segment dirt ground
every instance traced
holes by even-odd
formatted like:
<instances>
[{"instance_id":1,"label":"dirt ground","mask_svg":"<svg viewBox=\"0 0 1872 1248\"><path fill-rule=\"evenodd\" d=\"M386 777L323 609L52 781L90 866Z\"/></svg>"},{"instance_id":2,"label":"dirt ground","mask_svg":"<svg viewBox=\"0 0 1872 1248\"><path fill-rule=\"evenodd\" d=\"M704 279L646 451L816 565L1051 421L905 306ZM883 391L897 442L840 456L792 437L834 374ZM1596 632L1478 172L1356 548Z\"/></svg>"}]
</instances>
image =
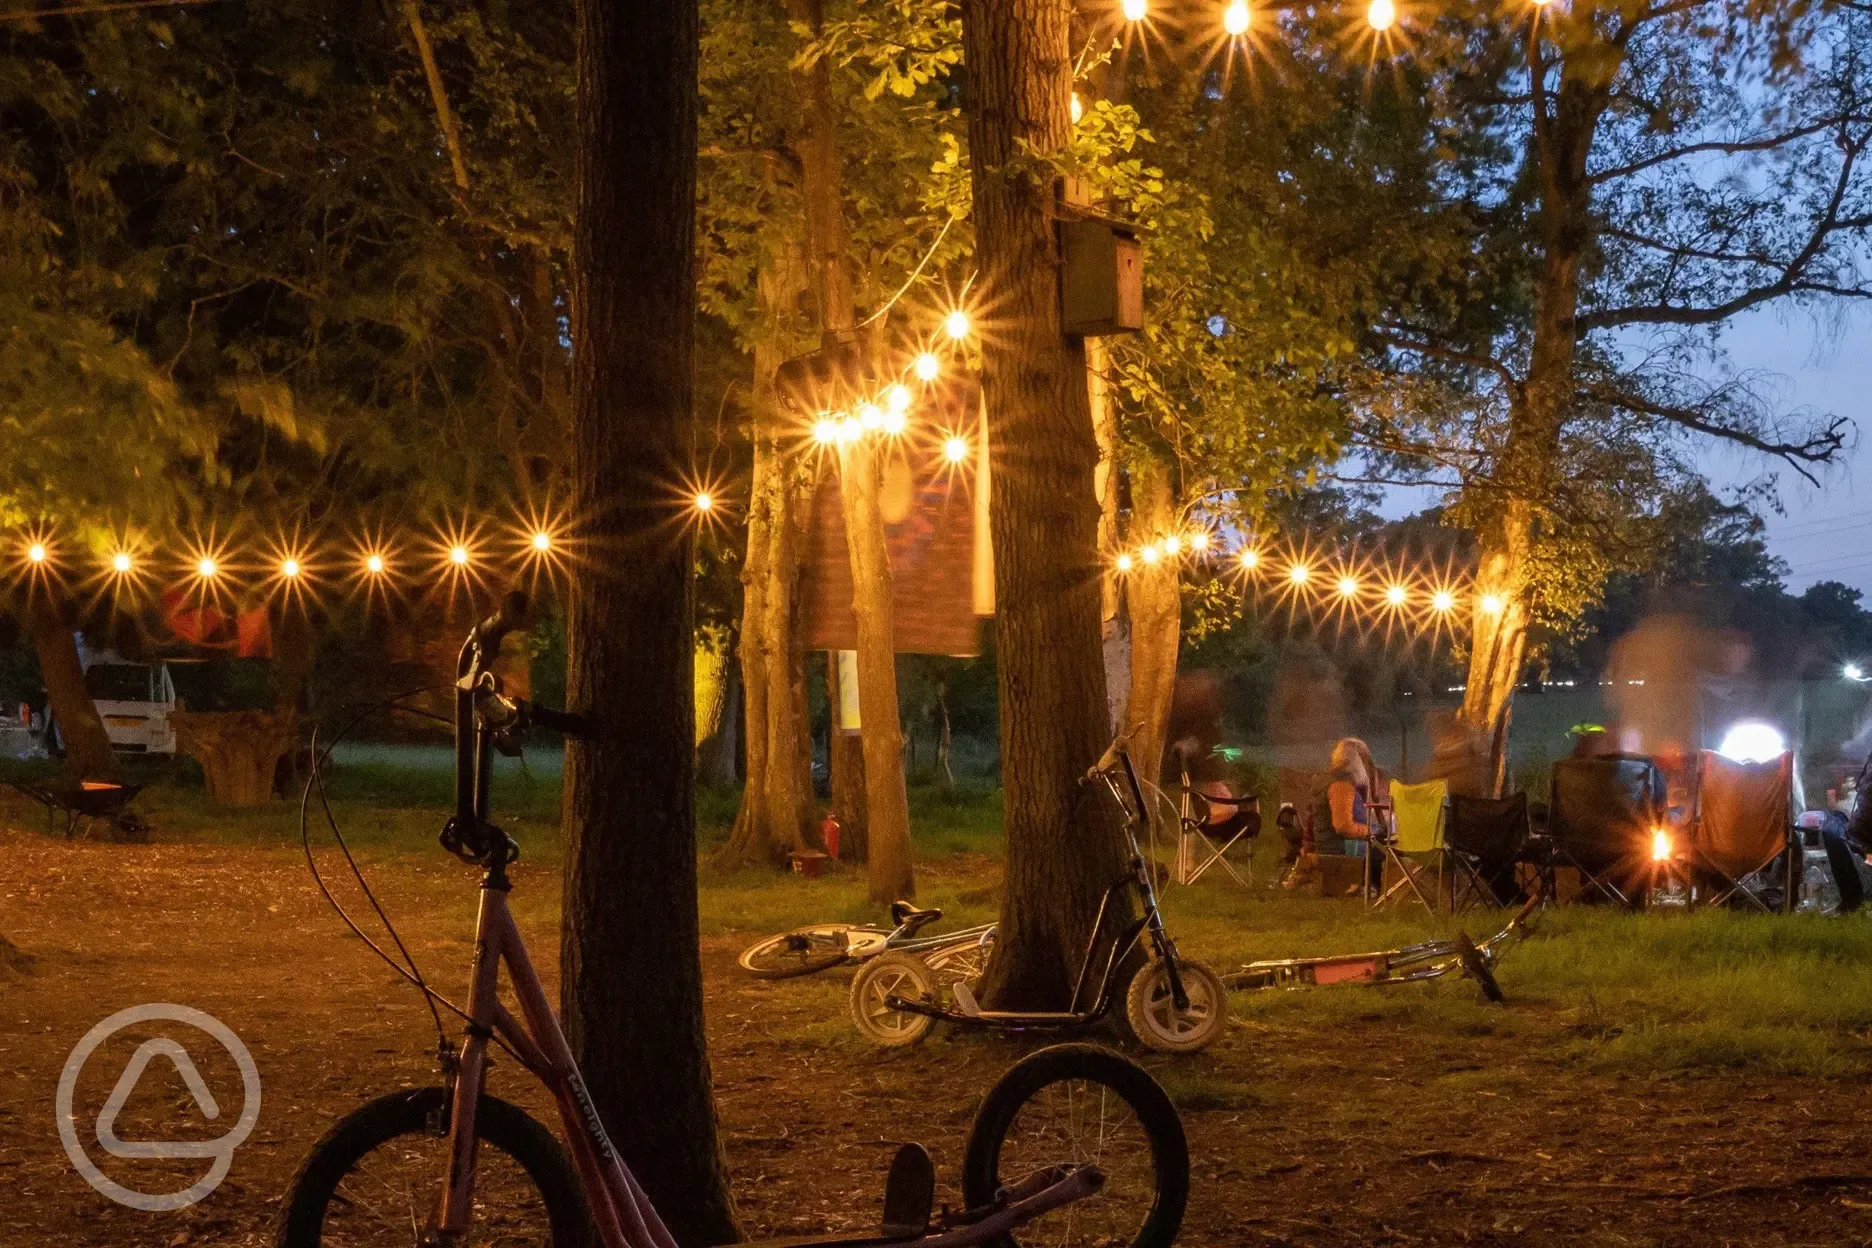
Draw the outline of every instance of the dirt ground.
<instances>
[{"instance_id":1,"label":"dirt ground","mask_svg":"<svg viewBox=\"0 0 1872 1248\"><path fill-rule=\"evenodd\" d=\"M342 930L312 888L295 850L201 845L108 846L0 832L0 932L34 959L28 969L0 970L0 1246L263 1245L283 1186L304 1150L336 1118L375 1093L433 1081L433 1033L416 997ZM1588 1076L1480 1029L1404 1050L1381 1016L1318 1027L1289 1010L1278 1025L1236 1017L1224 1042L1199 1057L1145 1060L1180 1100L1192 1146L1195 1180L1182 1243L1197 1246L1384 1243L1843 1244L1872 1242L1872 1171L1862 1082ZM709 1019L721 1120L744 1228L752 1235L862 1227L874 1219L892 1141L920 1138L952 1178L975 1098L1021 1050L1000 1040L939 1035L917 1049L890 1055L861 1047L840 1014L843 985L833 977L771 986L747 981L732 965L739 937L705 941ZM207 1201L180 1213L139 1213L108 1202L76 1175L58 1141L53 1105L62 1065L85 1031L115 1010L155 1000L197 1006L227 1023L252 1049L264 1086L258 1127ZM475 895L472 872L449 861L399 859L373 876L418 957L445 988L455 988L467 961ZM167 1062L156 1062L124 1110L123 1138L152 1138L147 1126L193 1118L190 1096ZM556 878L524 863L517 871L516 909L544 974L554 968ZM140 1035L131 1030L103 1045L78 1083L78 1104L99 1105ZM204 1164L108 1160L107 1172L127 1182L179 1187ZM191 1048L210 1087L239 1095L232 1064ZM494 1091L539 1108L509 1065L494 1072Z\"/></svg>"}]
</instances>

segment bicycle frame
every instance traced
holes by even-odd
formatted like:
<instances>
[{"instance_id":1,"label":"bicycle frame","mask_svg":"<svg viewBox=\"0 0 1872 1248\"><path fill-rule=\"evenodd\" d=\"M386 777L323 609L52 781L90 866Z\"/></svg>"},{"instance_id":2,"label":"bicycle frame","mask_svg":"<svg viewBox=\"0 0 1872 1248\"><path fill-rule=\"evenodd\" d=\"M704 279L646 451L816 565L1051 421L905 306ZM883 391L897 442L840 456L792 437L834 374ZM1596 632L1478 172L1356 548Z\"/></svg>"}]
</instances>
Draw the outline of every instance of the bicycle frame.
<instances>
[{"instance_id":1,"label":"bicycle frame","mask_svg":"<svg viewBox=\"0 0 1872 1248\"><path fill-rule=\"evenodd\" d=\"M1454 939L1430 941L1392 950L1308 958L1272 959L1247 964L1222 979L1231 990L1327 985L1343 983L1386 985L1432 980L1461 969L1461 947ZM1538 893L1499 931L1474 946L1477 952L1492 966L1497 948L1511 936L1524 934L1526 922L1542 900Z\"/></svg>"}]
</instances>

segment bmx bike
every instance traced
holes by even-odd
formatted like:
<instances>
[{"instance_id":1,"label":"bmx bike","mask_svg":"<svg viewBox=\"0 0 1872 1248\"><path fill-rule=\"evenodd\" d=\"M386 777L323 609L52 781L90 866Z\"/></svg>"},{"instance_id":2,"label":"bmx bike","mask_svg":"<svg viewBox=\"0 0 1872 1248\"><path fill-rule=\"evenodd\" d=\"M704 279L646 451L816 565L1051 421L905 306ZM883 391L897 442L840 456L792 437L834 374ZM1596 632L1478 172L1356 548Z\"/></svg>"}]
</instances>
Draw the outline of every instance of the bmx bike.
<instances>
[{"instance_id":1,"label":"bmx bike","mask_svg":"<svg viewBox=\"0 0 1872 1248\"><path fill-rule=\"evenodd\" d=\"M1224 985L1233 990L1251 990L1349 983L1381 986L1430 981L1456 972L1475 981L1488 1001L1500 1003L1505 997L1493 971L1501 948L1509 939L1525 936L1531 919L1543 897L1537 891L1500 931L1478 943L1460 930L1453 938L1430 941L1392 950L1319 957L1265 960L1249 963L1223 977Z\"/></svg>"},{"instance_id":2,"label":"bmx bike","mask_svg":"<svg viewBox=\"0 0 1872 1248\"><path fill-rule=\"evenodd\" d=\"M922 955L933 964L949 965L960 971L981 970L967 954L970 947L982 952L991 947L995 924L982 924L945 933L924 935L921 930L943 918L941 908L920 909L901 899L890 906L892 928L861 924L837 923L811 924L764 938L744 950L737 959L741 968L757 979L777 980L814 974L847 963L860 963L890 950Z\"/></svg>"},{"instance_id":3,"label":"bmx bike","mask_svg":"<svg viewBox=\"0 0 1872 1248\"><path fill-rule=\"evenodd\" d=\"M1166 930L1159 908L1153 869L1141 849L1139 832L1150 817L1142 789L1121 739L1115 742L1081 782L1100 785L1122 812L1129 853L1127 872L1104 891L1066 1009L1059 1011L1011 1011L982 1009L966 980L944 984L930 961L905 952L883 952L866 962L852 981L849 1010L862 1035L885 1047L909 1046L924 1038L937 1021L1001 1031L1069 1030L1088 1026L1111 1016L1122 996L1124 1023L1142 1045L1163 1052L1187 1052L1201 1049L1218 1037L1226 1024L1226 989L1220 977L1208 966L1180 955ZM1141 916L1118 924L1106 922L1125 898L1136 900ZM1151 956L1123 983L1133 951L1146 942Z\"/></svg>"},{"instance_id":4,"label":"bmx bike","mask_svg":"<svg viewBox=\"0 0 1872 1248\"><path fill-rule=\"evenodd\" d=\"M585 738L602 735L599 723L504 696L489 668L503 634L520 625L526 599L518 594L475 628L462 648L455 691L455 810L440 835L444 848L482 871L471 986L466 1006L456 1006L427 985L406 953L399 963L332 900L346 923L436 1007L458 1014L467 1033L452 1051L438 1013L444 1085L397 1091L367 1103L335 1125L305 1157L282 1201L275 1248L676 1248L674 1239L607 1133L507 905L518 844L488 820L493 752L514 752L530 724ZM1179 1228L1188 1192L1188 1148L1174 1106L1148 1073L1116 1054L1089 1046L1067 1044L1035 1053L1006 1072L985 1099L967 1138L962 1179L964 1210L933 1215L934 1171L928 1153L916 1144L901 1145L887 1177L882 1228L874 1235L787 1240L789 1248L856 1248L883 1244L938 1248L1012 1244L1014 1233L1043 1217L1046 1238L1066 1244L1168 1248ZM552 1093L570 1149L524 1110L485 1091L491 1044L498 1045ZM345 847L324 795L317 748L301 806L302 838L316 879L305 816L316 791L341 849ZM519 1009L516 1017L499 998L502 966ZM399 949L404 947L373 895L371 901Z\"/></svg>"}]
</instances>

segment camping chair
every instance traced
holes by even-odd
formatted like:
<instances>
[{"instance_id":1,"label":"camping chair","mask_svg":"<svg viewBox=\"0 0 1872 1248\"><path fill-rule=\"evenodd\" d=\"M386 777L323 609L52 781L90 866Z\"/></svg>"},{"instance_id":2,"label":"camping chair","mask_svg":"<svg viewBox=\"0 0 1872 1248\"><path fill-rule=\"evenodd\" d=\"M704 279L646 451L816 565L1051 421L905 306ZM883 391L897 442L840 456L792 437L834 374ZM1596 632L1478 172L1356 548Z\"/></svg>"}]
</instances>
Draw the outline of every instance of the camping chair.
<instances>
[{"instance_id":1,"label":"camping chair","mask_svg":"<svg viewBox=\"0 0 1872 1248\"><path fill-rule=\"evenodd\" d=\"M1651 758L1637 755L1606 755L1558 760L1552 765L1548 836L1553 866L1571 866L1580 872L1582 883L1627 906L1634 905L1632 882L1643 877L1653 830L1664 820L1667 801L1664 776Z\"/></svg>"},{"instance_id":2,"label":"camping chair","mask_svg":"<svg viewBox=\"0 0 1872 1248\"><path fill-rule=\"evenodd\" d=\"M1795 833L1792 824L1793 756L1789 751L1763 764L1736 762L1708 750L1698 756L1694 813L1690 828L1690 854L1694 863L1719 877L1723 885L1709 895L1710 904L1721 905L1740 895L1765 912L1772 910L1762 895L1745 881L1786 855L1787 863L1794 862ZM1791 872L1783 890L1782 909L1791 908L1795 892Z\"/></svg>"},{"instance_id":3,"label":"camping chair","mask_svg":"<svg viewBox=\"0 0 1872 1248\"><path fill-rule=\"evenodd\" d=\"M1234 864L1226 855L1239 842L1246 841L1251 849L1262 828L1258 795L1237 795L1232 786L1218 782L1199 786L1191 781L1187 758L1180 751L1182 791L1175 879L1182 884L1193 884L1207 871L1218 864L1237 884L1248 888L1254 880L1251 863ZM1232 813L1220 814L1222 808L1233 807Z\"/></svg>"},{"instance_id":4,"label":"camping chair","mask_svg":"<svg viewBox=\"0 0 1872 1248\"><path fill-rule=\"evenodd\" d=\"M1394 779L1388 787L1393 815L1391 836L1374 841L1373 848L1382 852L1394 881L1373 903L1375 908L1402 896L1406 888L1434 914L1442 893L1445 815L1448 794L1446 781L1435 780L1417 784L1406 784ZM1427 897L1418 877L1428 870L1424 858L1435 862L1435 878Z\"/></svg>"},{"instance_id":5,"label":"camping chair","mask_svg":"<svg viewBox=\"0 0 1872 1248\"><path fill-rule=\"evenodd\" d=\"M1529 843L1529 818L1527 794L1518 793L1509 798L1497 799L1451 795L1445 833L1446 855L1452 868L1451 895L1452 912L1464 910L1475 904L1499 906L1511 901L1516 891L1512 885L1516 863L1523 858Z\"/></svg>"}]
</instances>

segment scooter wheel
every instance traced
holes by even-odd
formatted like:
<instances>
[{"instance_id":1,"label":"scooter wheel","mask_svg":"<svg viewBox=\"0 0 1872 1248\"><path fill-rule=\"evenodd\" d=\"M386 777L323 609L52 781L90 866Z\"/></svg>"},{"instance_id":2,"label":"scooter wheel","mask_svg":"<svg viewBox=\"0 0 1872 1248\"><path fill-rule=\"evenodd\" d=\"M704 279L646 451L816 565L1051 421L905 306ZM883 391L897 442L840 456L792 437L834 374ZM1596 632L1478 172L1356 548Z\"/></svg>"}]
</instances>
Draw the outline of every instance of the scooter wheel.
<instances>
[{"instance_id":1,"label":"scooter wheel","mask_svg":"<svg viewBox=\"0 0 1872 1248\"><path fill-rule=\"evenodd\" d=\"M903 1047L917 1043L929 1033L935 1020L931 1017L893 1008L887 998L936 1000L936 976L920 957L900 951L889 951L866 961L853 979L850 994L850 1012L858 1030L869 1040L883 1047Z\"/></svg>"},{"instance_id":2,"label":"scooter wheel","mask_svg":"<svg viewBox=\"0 0 1872 1248\"><path fill-rule=\"evenodd\" d=\"M1144 1046L1161 1052L1192 1052L1204 1048L1220 1036L1227 1020L1227 990L1219 975L1205 964L1180 957L1176 963L1189 1004L1187 1009L1176 1008L1167 968L1161 960L1151 960L1136 973L1126 992L1125 1019L1131 1033Z\"/></svg>"},{"instance_id":3,"label":"scooter wheel","mask_svg":"<svg viewBox=\"0 0 1872 1248\"><path fill-rule=\"evenodd\" d=\"M1467 934L1459 931L1456 937L1456 943L1463 968L1466 974L1477 982L1487 1000L1493 1003L1502 1003L1506 998L1494 975L1488 957L1484 955Z\"/></svg>"}]
</instances>

